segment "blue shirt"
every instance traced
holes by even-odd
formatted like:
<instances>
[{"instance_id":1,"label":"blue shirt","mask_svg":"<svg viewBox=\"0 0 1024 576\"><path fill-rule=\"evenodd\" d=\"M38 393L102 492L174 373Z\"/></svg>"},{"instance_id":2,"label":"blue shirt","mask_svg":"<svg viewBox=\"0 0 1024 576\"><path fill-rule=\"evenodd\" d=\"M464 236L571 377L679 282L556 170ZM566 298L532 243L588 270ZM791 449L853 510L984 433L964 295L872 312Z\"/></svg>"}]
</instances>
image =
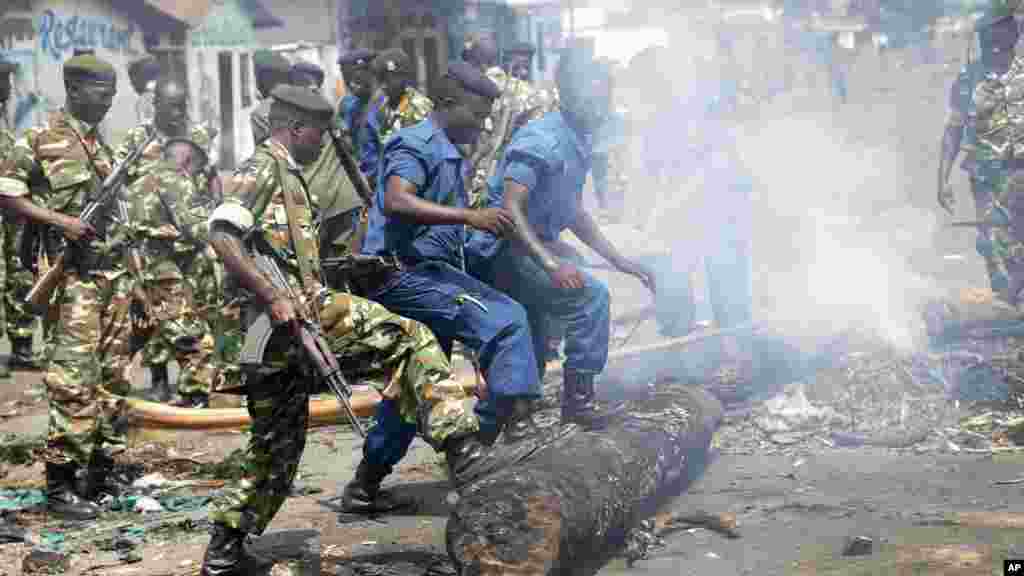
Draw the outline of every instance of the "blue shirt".
<instances>
[{"instance_id":1,"label":"blue shirt","mask_svg":"<svg viewBox=\"0 0 1024 576\"><path fill-rule=\"evenodd\" d=\"M369 182L375 182L379 166L381 145L380 138L381 129L378 118L380 107L384 105L387 97L382 95L376 100L370 103L370 108L362 125L355 126L357 118L362 111L361 101L353 95L346 95L339 104L341 125L352 135L353 144L357 152L360 169Z\"/></svg>"},{"instance_id":2,"label":"blue shirt","mask_svg":"<svg viewBox=\"0 0 1024 576\"><path fill-rule=\"evenodd\" d=\"M407 264L413 265L426 261L441 261L462 269L462 250L465 240L464 225L422 225L394 216L386 216L382 210L387 183L391 176L397 176L415 185L417 190L417 196L425 200L450 207L463 208L469 205L464 178L464 161L460 153L441 129L429 118L397 132L385 145L378 178L375 202L370 209L368 227L362 250L364 254L384 256L394 254Z\"/></svg>"},{"instance_id":3,"label":"blue shirt","mask_svg":"<svg viewBox=\"0 0 1024 576\"><path fill-rule=\"evenodd\" d=\"M552 111L520 128L513 136L506 148L498 168L488 181L488 207L500 207L504 205L504 180L510 179L528 188L527 218L535 234L545 243L557 240L561 232L575 222L580 205L583 189L592 161L592 145L589 138L581 139L568 124L560 111ZM474 231L470 249L484 258L494 257L501 248L498 239L489 233Z\"/></svg>"}]
</instances>

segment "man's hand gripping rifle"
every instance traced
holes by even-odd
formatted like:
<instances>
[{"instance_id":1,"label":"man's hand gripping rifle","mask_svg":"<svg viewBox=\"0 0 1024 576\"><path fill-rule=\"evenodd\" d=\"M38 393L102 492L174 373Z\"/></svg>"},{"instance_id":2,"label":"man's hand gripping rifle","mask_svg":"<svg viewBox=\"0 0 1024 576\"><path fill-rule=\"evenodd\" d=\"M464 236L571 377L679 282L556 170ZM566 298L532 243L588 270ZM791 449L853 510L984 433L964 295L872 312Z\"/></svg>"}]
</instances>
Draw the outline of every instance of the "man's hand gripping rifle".
<instances>
[{"instance_id":1,"label":"man's hand gripping rifle","mask_svg":"<svg viewBox=\"0 0 1024 576\"><path fill-rule=\"evenodd\" d=\"M300 319L298 337L307 360L313 364L321 378L325 381L340 403L357 433L365 438L366 434L353 411L350 402L352 390L344 378L336 358L329 348L318 322L307 318ZM272 249L259 233L250 236L253 245L252 256L257 267L271 282L276 290L287 294L298 310L302 310L300 301L277 263ZM242 364L258 365L262 363L266 346L270 342L274 329L268 312L264 312L247 330L246 339L242 354Z\"/></svg>"},{"instance_id":2,"label":"man's hand gripping rifle","mask_svg":"<svg viewBox=\"0 0 1024 576\"><path fill-rule=\"evenodd\" d=\"M95 226L110 201L117 197L123 184L127 169L139 159L144 151L157 136L157 130L150 130L147 138L120 163L113 170L101 184L99 192L84 208L78 217L82 222ZM54 291L63 278L65 271L72 262L76 254L80 254L87 248L84 244L77 246L70 246L56 258L53 264L31 289L25 299L34 310L41 310L47 306Z\"/></svg>"}]
</instances>

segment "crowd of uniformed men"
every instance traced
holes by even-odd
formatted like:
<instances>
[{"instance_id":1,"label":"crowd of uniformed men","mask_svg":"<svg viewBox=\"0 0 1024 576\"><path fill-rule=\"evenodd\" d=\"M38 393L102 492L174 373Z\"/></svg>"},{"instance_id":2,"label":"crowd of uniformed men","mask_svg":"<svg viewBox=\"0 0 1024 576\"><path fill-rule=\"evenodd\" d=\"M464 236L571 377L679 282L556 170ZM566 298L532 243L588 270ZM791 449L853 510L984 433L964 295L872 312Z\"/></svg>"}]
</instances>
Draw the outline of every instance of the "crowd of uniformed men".
<instances>
[{"instance_id":1,"label":"crowd of uniformed men","mask_svg":"<svg viewBox=\"0 0 1024 576\"><path fill-rule=\"evenodd\" d=\"M119 85L114 67L91 52L77 54L63 64L66 105L16 139L9 129L0 130L0 204L4 222L5 311L14 364L41 368L51 412L45 459L48 511L62 518L97 518L101 496L119 492L114 458L125 449L125 403L133 355L141 351L160 400L171 400L166 365L176 360L179 405L205 407L211 390L242 393L253 421L244 478L212 504L212 537L203 562L203 575L245 574L258 560L245 552L245 536L263 532L290 490L304 448L310 395L320 392L296 349L299 321L315 319L348 379L374 386L383 397L354 478L343 491L342 507L349 512L379 512L403 504L380 486L418 434L445 457L456 488L487 473L485 453L510 447L534 431L533 414L552 334L564 340L563 421L599 430L614 410L597 402L594 380L608 360L610 292L558 238L567 229L617 269L656 289L652 269L621 254L582 205L581 194L595 155L595 138L612 114L612 75L609 65L574 47L562 55L556 74L557 91L541 90L527 81L533 49L524 43L507 48L500 68L498 50L487 39L468 43L462 60L450 63L429 98L410 87L411 61L401 50L350 50L338 60L348 91L336 108L320 96L324 70L265 51L254 59L260 103L251 114L256 150L224 184L209 160L212 130L190 122L185 83L150 63L131 67L132 84L150 110L114 149L98 131ZM244 373L238 362L247 327L263 312L294 341L268 350L260 370ZM63 264L63 277L42 314L45 346L37 361L31 346L33 314L24 301L36 278ZM450 358L455 341L473 358L486 382L486 392L474 403L453 373ZM89 222L79 216L113 170L142 146L141 155L127 167L121 192ZM281 290L255 264L252 249L269 249L293 289ZM0 102L9 96L11 65L0 67ZM348 263L348 274L330 275L327 261ZM346 169L345 154L362 174Z\"/></svg>"}]
</instances>

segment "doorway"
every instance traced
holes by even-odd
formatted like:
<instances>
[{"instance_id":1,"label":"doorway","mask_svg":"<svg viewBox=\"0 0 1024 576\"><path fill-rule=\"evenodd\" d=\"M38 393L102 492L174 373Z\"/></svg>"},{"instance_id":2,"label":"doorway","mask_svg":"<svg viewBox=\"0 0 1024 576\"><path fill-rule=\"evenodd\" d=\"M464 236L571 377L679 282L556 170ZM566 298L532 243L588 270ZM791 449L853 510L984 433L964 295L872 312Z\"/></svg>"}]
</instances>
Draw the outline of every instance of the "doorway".
<instances>
[{"instance_id":1,"label":"doorway","mask_svg":"<svg viewBox=\"0 0 1024 576\"><path fill-rule=\"evenodd\" d=\"M233 91L234 83L232 52L219 52L218 57L218 72L219 84L221 129L220 142L220 170L233 170L235 166L235 128L234 95Z\"/></svg>"}]
</instances>

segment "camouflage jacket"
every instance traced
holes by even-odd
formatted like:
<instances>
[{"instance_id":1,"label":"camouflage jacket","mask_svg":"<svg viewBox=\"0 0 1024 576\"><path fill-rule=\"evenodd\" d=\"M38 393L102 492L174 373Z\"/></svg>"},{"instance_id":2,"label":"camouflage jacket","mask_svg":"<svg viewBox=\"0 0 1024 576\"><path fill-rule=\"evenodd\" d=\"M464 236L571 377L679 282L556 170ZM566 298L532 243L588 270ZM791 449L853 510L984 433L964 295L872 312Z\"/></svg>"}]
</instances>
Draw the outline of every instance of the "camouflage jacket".
<instances>
[{"instance_id":1,"label":"camouflage jacket","mask_svg":"<svg viewBox=\"0 0 1024 576\"><path fill-rule=\"evenodd\" d=\"M381 127L380 140L382 146L396 131L420 122L426 118L433 110L433 103L429 98L412 87L408 87L402 97L397 107L393 108L387 105L381 105L377 110L379 125Z\"/></svg>"},{"instance_id":2,"label":"camouflage jacket","mask_svg":"<svg viewBox=\"0 0 1024 576\"><path fill-rule=\"evenodd\" d=\"M258 147L260 145L269 138L271 134L269 117L272 98L265 98L256 104L250 111L250 122L254 145Z\"/></svg>"},{"instance_id":3,"label":"camouflage jacket","mask_svg":"<svg viewBox=\"0 0 1024 576\"><path fill-rule=\"evenodd\" d=\"M96 194L102 181L113 169L113 152L103 141L97 130L90 127L62 109L52 112L44 124L27 129L22 137L17 140L10 154L0 161L0 195L15 197L29 196L34 203L65 214L78 216L91 198ZM102 239L94 240L90 246L94 254L102 256L111 254L118 241L109 233ZM120 260L112 258L107 260L104 269ZM105 230L110 219L104 219L100 228Z\"/></svg>"},{"instance_id":4,"label":"camouflage jacket","mask_svg":"<svg viewBox=\"0 0 1024 576\"><path fill-rule=\"evenodd\" d=\"M145 176L161 162L164 146L170 137L158 131L156 138L148 145L134 165L128 168L126 181L131 184ZM151 130L156 130L155 126L151 122L138 125L129 131L115 151L115 160L120 163L134 150L145 141ZM209 157L214 134L204 126L196 124L192 124L187 131L190 139L204 149ZM207 178L205 174L200 176L199 185L203 190L207 184Z\"/></svg>"},{"instance_id":5,"label":"camouflage jacket","mask_svg":"<svg viewBox=\"0 0 1024 576\"><path fill-rule=\"evenodd\" d=\"M0 159L7 158L13 149L15 142L13 131L2 127L0 127Z\"/></svg>"},{"instance_id":6,"label":"camouflage jacket","mask_svg":"<svg viewBox=\"0 0 1024 576\"><path fill-rule=\"evenodd\" d=\"M208 219L212 210L212 200L205 196L205 189L199 185L198 178L192 179L171 162L160 161L150 167L147 174L129 186L127 197L129 218L126 227L133 244L140 249L143 262L143 277L145 281L184 279L192 272L194 259L202 255L211 257L208 241Z\"/></svg>"},{"instance_id":7,"label":"camouflage jacket","mask_svg":"<svg viewBox=\"0 0 1024 576\"><path fill-rule=\"evenodd\" d=\"M978 161L993 160L1005 160L1015 156L1024 157L1024 59L1016 58L1007 72L1003 74L988 73L974 90L976 157Z\"/></svg>"},{"instance_id":8,"label":"camouflage jacket","mask_svg":"<svg viewBox=\"0 0 1024 576\"><path fill-rule=\"evenodd\" d=\"M319 250L317 234L313 224L311 204L302 171L285 147L272 138L257 147L253 155L236 170L226 190L224 204L238 205L253 216L253 230L258 230L288 265L282 271L289 275L289 279L297 294L304 293L299 273L298 257L305 258L314 274L319 274ZM284 194L290 194L296 205L296 228L302 231L303 237L300 242L294 242L291 237Z\"/></svg>"},{"instance_id":9,"label":"camouflage jacket","mask_svg":"<svg viewBox=\"0 0 1024 576\"><path fill-rule=\"evenodd\" d=\"M487 75L501 90L502 96L494 102L492 111L471 154L470 158L475 171L471 189L475 192L484 186L487 178L493 170L501 151L511 138L514 131L519 127L542 116L558 107L558 97L556 92L537 88L526 82L509 75L501 67L494 67L487 71Z\"/></svg>"}]
</instances>

